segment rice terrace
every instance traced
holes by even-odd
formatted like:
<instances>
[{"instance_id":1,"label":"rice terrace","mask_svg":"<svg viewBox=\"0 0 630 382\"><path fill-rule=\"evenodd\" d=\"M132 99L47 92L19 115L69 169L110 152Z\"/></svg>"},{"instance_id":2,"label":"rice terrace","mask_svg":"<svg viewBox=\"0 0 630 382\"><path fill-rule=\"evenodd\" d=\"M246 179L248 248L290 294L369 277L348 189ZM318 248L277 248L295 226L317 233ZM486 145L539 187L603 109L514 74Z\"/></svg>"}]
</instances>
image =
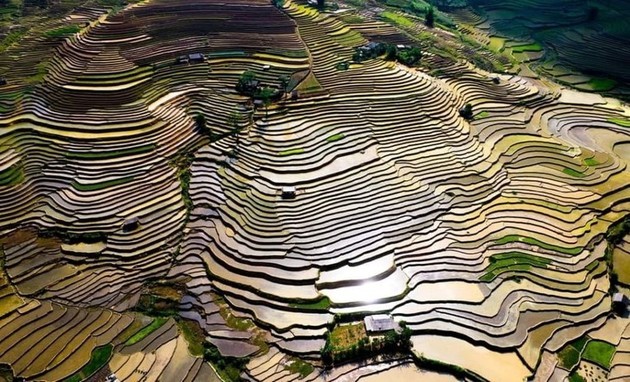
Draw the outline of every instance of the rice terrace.
<instances>
[{"instance_id":1,"label":"rice terrace","mask_svg":"<svg viewBox=\"0 0 630 382\"><path fill-rule=\"evenodd\" d=\"M630 37L630 4L624 0L232 0L0 0L0 381L245 381L630 382Z\"/></svg>"}]
</instances>

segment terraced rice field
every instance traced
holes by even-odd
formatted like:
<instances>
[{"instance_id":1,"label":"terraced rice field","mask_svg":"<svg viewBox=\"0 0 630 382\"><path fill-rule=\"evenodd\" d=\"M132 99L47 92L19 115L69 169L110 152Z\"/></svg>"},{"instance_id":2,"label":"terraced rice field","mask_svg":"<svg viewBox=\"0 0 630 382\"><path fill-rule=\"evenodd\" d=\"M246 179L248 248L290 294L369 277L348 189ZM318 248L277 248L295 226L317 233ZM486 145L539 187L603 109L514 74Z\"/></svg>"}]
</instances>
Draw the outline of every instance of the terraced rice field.
<instances>
[{"instance_id":1,"label":"terraced rice field","mask_svg":"<svg viewBox=\"0 0 630 382\"><path fill-rule=\"evenodd\" d=\"M486 73L469 64L427 55L421 60L440 70L440 78L377 57L339 71L338 63L350 62L355 48L380 34L397 39L396 29L376 23L350 28L341 18L289 0L279 9L262 0L239 0L228 4L212 0L175 1L151 0L111 13L78 9L75 15L90 22L66 38L33 34L0 55L0 73L9 83L0 88L0 220L3 270L0 288L0 363L9 364L14 375L34 380L83 380L94 371L126 381L215 381L236 374L249 381L317 381L380 380L388 375L414 375L400 371L413 363L408 354L324 368L319 355L336 317L388 313L411 328L415 354L465 369L482 380L506 382L575 371L556 367L558 352L569 343L584 336L617 349L604 366L582 355L579 368L598 366L612 379L625 380L629 334L625 327L608 329L611 300L604 233L630 210L630 129L616 122L628 120L630 109L615 99L564 89L549 89L514 75ZM296 79L297 97L282 97L266 107L254 107L250 99L235 92L236 82L246 69L272 85L283 75ZM199 52L207 57L203 63L174 65L177 56ZM35 62L45 57L48 63L42 77L34 81ZM200 356L210 349L225 357L212 365ZM477 118L463 119L458 111L470 102ZM295 187L295 198L282 198L284 187ZM205 116L205 130L196 125L197 115ZM238 371L227 360L242 358Z\"/></svg>"},{"instance_id":2,"label":"terraced rice field","mask_svg":"<svg viewBox=\"0 0 630 382\"><path fill-rule=\"evenodd\" d=\"M469 0L467 4L474 8L476 15L472 18L464 12L458 11L455 18L462 22L476 25L480 31L470 31L474 37L494 50L504 50L520 62L528 62L539 60L534 66L542 73L552 76L562 83L572 85L581 90L601 92L611 92L617 96L627 99L629 92L630 75L627 64L630 59L627 49L617 49L630 43L630 31L625 21L630 14L630 9L624 0L600 1L596 0L587 2L575 0L548 1L540 0L515 1Z\"/></svg>"}]
</instances>

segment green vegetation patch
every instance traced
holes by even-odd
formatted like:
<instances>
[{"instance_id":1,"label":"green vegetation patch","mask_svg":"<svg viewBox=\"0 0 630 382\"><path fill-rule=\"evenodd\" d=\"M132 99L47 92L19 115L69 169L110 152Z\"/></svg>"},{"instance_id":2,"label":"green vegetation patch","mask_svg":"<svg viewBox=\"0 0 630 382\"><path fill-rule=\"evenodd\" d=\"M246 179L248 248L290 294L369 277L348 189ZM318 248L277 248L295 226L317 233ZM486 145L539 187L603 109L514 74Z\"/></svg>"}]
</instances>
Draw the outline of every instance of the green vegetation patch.
<instances>
[{"instance_id":1,"label":"green vegetation patch","mask_svg":"<svg viewBox=\"0 0 630 382\"><path fill-rule=\"evenodd\" d=\"M494 242L498 245L503 245L518 242L520 242L540 247L541 248L569 255L576 255L582 252L583 248L581 247L574 247L570 248L562 247L546 243L541 241L534 238L517 235L508 235Z\"/></svg>"},{"instance_id":2,"label":"green vegetation patch","mask_svg":"<svg viewBox=\"0 0 630 382\"><path fill-rule=\"evenodd\" d=\"M583 336L565 345L557 354L560 361L561 366L568 370L572 370L579 362L581 357L581 354L585 347L588 341L588 337Z\"/></svg>"},{"instance_id":3,"label":"green vegetation patch","mask_svg":"<svg viewBox=\"0 0 630 382\"><path fill-rule=\"evenodd\" d=\"M320 352L323 362L327 365L335 363L344 363L352 360L369 358L375 355L392 354L408 354L412 344L410 340L412 332L403 321L399 323L401 329L400 333L393 330L387 331L381 336L369 338L366 333L362 322L343 325L339 325L334 327L332 332L329 332L326 338L326 343Z\"/></svg>"},{"instance_id":4,"label":"green vegetation patch","mask_svg":"<svg viewBox=\"0 0 630 382\"><path fill-rule=\"evenodd\" d=\"M300 379L304 378L312 373L315 368L309 363L297 358L293 358L283 367L289 371L293 374L300 374Z\"/></svg>"},{"instance_id":5,"label":"green vegetation patch","mask_svg":"<svg viewBox=\"0 0 630 382\"><path fill-rule=\"evenodd\" d=\"M76 181L72 181L72 187L79 191L92 191L101 190L123 184L127 183L133 180L134 178L133 176L125 177L108 181L90 184L82 184Z\"/></svg>"},{"instance_id":6,"label":"green vegetation patch","mask_svg":"<svg viewBox=\"0 0 630 382\"><path fill-rule=\"evenodd\" d=\"M214 300L215 304L219 305L219 312L221 316L225 321L228 327L236 330L243 331L249 330L255 326L252 320L248 318L241 318L234 315L231 310L229 305L224 299L218 296Z\"/></svg>"},{"instance_id":7,"label":"green vegetation patch","mask_svg":"<svg viewBox=\"0 0 630 382\"><path fill-rule=\"evenodd\" d=\"M592 158L585 158L583 161L583 162L585 165L590 167L599 165L600 164L596 159Z\"/></svg>"},{"instance_id":8,"label":"green vegetation patch","mask_svg":"<svg viewBox=\"0 0 630 382\"><path fill-rule=\"evenodd\" d=\"M241 381L240 375L244 371L249 360L247 357L241 358L222 356L217 347L208 342L204 342L204 359L214 365L216 371L224 382L236 382Z\"/></svg>"},{"instance_id":9,"label":"green vegetation patch","mask_svg":"<svg viewBox=\"0 0 630 382\"><path fill-rule=\"evenodd\" d=\"M78 32L82 29L79 26L75 25L68 25L66 26L65 26L50 30L45 32L44 35L46 37L53 38L60 37L64 37Z\"/></svg>"},{"instance_id":10,"label":"green vegetation patch","mask_svg":"<svg viewBox=\"0 0 630 382\"><path fill-rule=\"evenodd\" d=\"M335 327L331 333L330 337L330 341L334 349L338 350L342 349L346 349L356 344L363 338L367 336L363 322L352 324L339 325Z\"/></svg>"},{"instance_id":11,"label":"green vegetation patch","mask_svg":"<svg viewBox=\"0 0 630 382\"><path fill-rule=\"evenodd\" d=\"M626 127L630 128L630 119L620 118L609 118L607 121L618 125L622 127Z\"/></svg>"},{"instance_id":12,"label":"green vegetation patch","mask_svg":"<svg viewBox=\"0 0 630 382\"><path fill-rule=\"evenodd\" d=\"M512 46L511 49L513 53L534 52L538 52L543 50L543 48L537 41L533 43L520 45Z\"/></svg>"},{"instance_id":13,"label":"green vegetation patch","mask_svg":"<svg viewBox=\"0 0 630 382\"><path fill-rule=\"evenodd\" d=\"M583 178L586 176L583 173L573 169L565 167L562 171L564 173L570 176L577 178Z\"/></svg>"},{"instance_id":14,"label":"green vegetation patch","mask_svg":"<svg viewBox=\"0 0 630 382\"><path fill-rule=\"evenodd\" d=\"M330 299L326 295L320 299L316 301L312 302L303 302L293 303L289 305L292 307L297 308L301 310L306 310L327 311L330 309L331 303Z\"/></svg>"},{"instance_id":15,"label":"green vegetation patch","mask_svg":"<svg viewBox=\"0 0 630 382\"><path fill-rule=\"evenodd\" d=\"M0 42L0 53L4 51L10 47L15 44L26 34L26 30L18 30L8 33Z\"/></svg>"},{"instance_id":16,"label":"green vegetation patch","mask_svg":"<svg viewBox=\"0 0 630 382\"><path fill-rule=\"evenodd\" d=\"M305 93L314 92L323 90L323 88L313 73L309 73L300 83L295 90Z\"/></svg>"},{"instance_id":17,"label":"green vegetation patch","mask_svg":"<svg viewBox=\"0 0 630 382\"><path fill-rule=\"evenodd\" d=\"M296 149L291 149L282 151L277 154L280 156L286 156L299 154L304 153L304 149L302 148L294 148Z\"/></svg>"},{"instance_id":18,"label":"green vegetation patch","mask_svg":"<svg viewBox=\"0 0 630 382\"><path fill-rule=\"evenodd\" d=\"M576 371L574 371L569 375L568 380L570 382L587 382L587 380L583 377Z\"/></svg>"},{"instance_id":19,"label":"green vegetation patch","mask_svg":"<svg viewBox=\"0 0 630 382\"><path fill-rule=\"evenodd\" d=\"M483 111L474 116L475 121L476 120L480 120L481 119L488 118L490 115L490 113L486 111Z\"/></svg>"},{"instance_id":20,"label":"green vegetation patch","mask_svg":"<svg viewBox=\"0 0 630 382\"><path fill-rule=\"evenodd\" d=\"M509 252L493 255L490 259L490 264L486 271L486 273L480 277L480 281L489 282L495 279L499 275L505 272L516 271L525 271L529 270L533 267L540 268L546 268L552 261L543 257L531 255L516 251Z\"/></svg>"},{"instance_id":21,"label":"green vegetation patch","mask_svg":"<svg viewBox=\"0 0 630 382\"><path fill-rule=\"evenodd\" d=\"M414 22L408 18L402 15L392 12L388 11L380 12L380 17L389 22L401 27L408 28L413 26Z\"/></svg>"},{"instance_id":22,"label":"green vegetation patch","mask_svg":"<svg viewBox=\"0 0 630 382\"><path fill-rule=\"evenodd\" d=\"M65 380L65 382L79 382L85 379L103 367L107 363L111 356L113 351L113 345L109 344L94 349L92 353L91 358L88 364L84 366L81 370Z\"/></svg>"},{"instance_id":23,"label":"green vegetation patch","mask_svg":"<svg viewBox=\"0 0 630 382\"><path fill-rule=\"evenodd\" d=\"M204 345L205 337L204 333L202 329L196 321L184 319L177 320L177 325L180 331L186 340L188 344L188 348L191 355L200 357L204 355Z\"/></svg>"},{"instance_id":24,"label":"green vegetation patch","mask_svg":"<svg viewBox=\"0 0 630 382\"><path fill-rule=\"evenodd\" d=\"M185 286L174 282L166 282L154 283L150 282L145 286L136 306L133 308L137 311L153 317L173 317L178 315L179 309L179 303L185 292Z\"/></svg>"},{"instance_id":25,"label":"green vegetation patch","mask_svg":"<svg viewBox=\"0 0 630 382\"><path fill-rule=\"evenodd\" d=\"M611 365L611 361L616 350L615 346L603 341L595 340L590 340L587 345L581 358L592 362L608 370Z\"/></svg>"},{"instance_id":26,"label":"green vegetation patch","mask_svg":"<svg viewBox=\"0 0 630 382\"><path fill-rule=\"evenodd\" d=\"M0 186L14 186L19 184L23 182L25 177L23 165L19 162L14 165L9 167L2 171L0 171Z\"/></svg>"},{"instance_id":27,"label":"green vegetation patch","mask_svg":"<svg viewBox=\"0 0 630 382\"><path fill-rule=\"evenodd\" d=\"M578 364L580 360L580 352L571 346L566 346L558 352L558 357L560 361L561 366L570 371L574 366Z\"/></svg>"},{"instance_id":28,"label":"green vegetation patch","mask_svg":"<svg viewBox=\"0 0 630 382\"><path fill-rule=\"evenodd\" d=\"M125 342L125 346L130 346L142 340L159 328L168 320L168 318L162 317L156 317L151 323L140 330L132 336Z\"/></svg>"},{"instance_id":29,"label":"green vegetation patch","mask_svg":"<svg viewBox=\"0 0 630 382\"><path fill-rule=\"evenodd\" d=\"M93 159L98 160L122 157L132 155L147 153L155 150L156 146L155 144L148 144L127 149L112 151L86 152L69 152L64 155L69 159Z\"/></svg>"},{"instance_id":30,"label":"green vegetation patch","mask_svg":"<svg viewBox=\"0 0 630 382\"><path fill-rule=\"evenodd\" d=\"M602 92L607 91L609 91L615 88L617 84L617 82L611 79L603 78L593 78L588 82L588 86L594 91Z\"/></svg>"},{"instance_id":31,"label":"green vegetation patch","mask_svg":"<svg viewBox=\"0 0 630 382\"><path fill-rule=\"evenodd\" d=\"M337 134L330 136L327 138L325 139L329 142L334 142L342 139L346 136L342 133L338 133L340 134Z\"/></svg>"}]
</instances>

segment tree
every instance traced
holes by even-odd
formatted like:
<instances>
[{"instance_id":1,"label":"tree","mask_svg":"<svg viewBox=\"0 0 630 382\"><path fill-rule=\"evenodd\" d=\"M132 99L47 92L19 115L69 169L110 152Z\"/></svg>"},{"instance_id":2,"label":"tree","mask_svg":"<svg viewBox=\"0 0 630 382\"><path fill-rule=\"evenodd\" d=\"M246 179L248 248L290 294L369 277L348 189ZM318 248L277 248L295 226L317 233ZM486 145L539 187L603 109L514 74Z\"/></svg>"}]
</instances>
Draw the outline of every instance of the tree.
<instances>
[{"instance_id":1,"label":"tree","mask_svg":"<svg viewBox=\"0 0 630 382\"><path fill-rule=\"evenodd\" d=\"M198 113L194 118L197 128L204 132L207 132L206 119L205 117L202 113Z\"/></svg>"},{"instance_id":2,"label":"tree","mask_svg":"<svg viewBox=\"0 0 630 382\"><path fill-rule=\"evenodd\" d=\"M317 0L317 7L321 10L323 10L325 6L325 0Z\"/></svg>"},{"instance_id":3,"label":"tree","mask_svg":"<svg viewBox=\"0 0 630 382\"><path fill-rule=\"evenodd\" d=\"M468 120L472 119L473 115L473 109L471 104L469 103L467 103L459 112L462 117Z\"/></svg>"},{"instance_id":4,"label":"tree","mask_svg":"<svg viewBox=\"0 0 630 382\"><path fill-rule=\"evenodd\" d=\"M243 72L239 78L238 82L236 86L237 90L242 93L247 93L251 92L256 89L250 89L252 85L256 79L255 73L251 71L247 70L247 71Z\"/></svg>"},{"instance_id":5,"label":"tree","mask_svg":"<svg viewBox=\"0 0 630 382\"><path fill-rule=\"evenodd\" d=\"M427 11L426 15L425 16L425 25L429 27L429 28L433 28L434 27L435 19L434 9L433 6L430 6Z\"/></svg>"},{"instance_id":6,"label":"tree","mask_svg":"<svg viewBox=\"0 0 630 382\"><path fill-rule=\"evenodd\" d=\"M286 94L288 89L289 82L290 80L288 76L284 75L283 75L279 77L280 87L282 90L284 94Z\"/></svg>"},{"instance_id":7,"label":"tree","mask_svg":"<svg viewBox=\"0 0 630 382\"><path fill-rule=\"evenodd\" d=\"M395 44L387 44L386 51L386 55L385 59L388 61L395 61L398 55L398 50Z\"/></svg>"},{"instance_id":8,"label":"tree","mask_svg":"<svg viewBox=\"0 0 630 382\"><path fill-rule=\"evenodd\" d=\"M416 64L420 60L422 56L422 52L419 47L414 47L410 49L404 50L398 52L397 59L402 63L408 66L412 66Z\"/></svg>"},{"instance_id":9,"label":"tree","mask_svg":"<svg viewBox=\"0 0 630 382\"><path fill-rule=\"evenodd\" d=\"M275 92L272 88L266 87L259 92L258 97L262 100L265 107L265 117L267 120L268 116L268 107L271 102L271 98Z\"/></svg>"}]
</instances>

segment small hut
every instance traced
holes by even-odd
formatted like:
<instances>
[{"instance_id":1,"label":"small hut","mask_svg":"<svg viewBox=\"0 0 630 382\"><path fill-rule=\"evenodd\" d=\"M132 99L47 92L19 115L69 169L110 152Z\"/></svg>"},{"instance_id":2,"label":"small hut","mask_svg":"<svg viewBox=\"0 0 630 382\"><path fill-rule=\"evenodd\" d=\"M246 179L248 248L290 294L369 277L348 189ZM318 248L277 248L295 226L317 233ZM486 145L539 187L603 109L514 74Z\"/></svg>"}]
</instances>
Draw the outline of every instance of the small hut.
<instances>
[{"instance_id":1,"label":"small hut","mask_svg":"<svg viewBox=\"0 0 630 382\"><path fill-rule=\"evenodd\" d=\"M138 217L133 217L131 218L126 220L123 224L122 228L123 232L130 232L135 230L139 228L140 224L140 221Z\"/></svg>"},{"instance_id":2,"label":"small hut","mask_svg":"<svg viewBox=\"0 0 630 382\"><path fill-rule=\"evenodd\" d=\"M296 188L292 186L286 186L282 188L282 198L285 199L294 199L296 195Z\"/></svg>"},{"instance_id":3,"label":"small hut","mask_svg":"<svg viewBox=\"0 0 630 382\"><path fill-rule=\"evenodd\" d=\"M203 63L205 60L205 58L203 54L199 53L193 53L188 55L188 61L192 64L199 63Z\"/></svg>"}]
</instances>

